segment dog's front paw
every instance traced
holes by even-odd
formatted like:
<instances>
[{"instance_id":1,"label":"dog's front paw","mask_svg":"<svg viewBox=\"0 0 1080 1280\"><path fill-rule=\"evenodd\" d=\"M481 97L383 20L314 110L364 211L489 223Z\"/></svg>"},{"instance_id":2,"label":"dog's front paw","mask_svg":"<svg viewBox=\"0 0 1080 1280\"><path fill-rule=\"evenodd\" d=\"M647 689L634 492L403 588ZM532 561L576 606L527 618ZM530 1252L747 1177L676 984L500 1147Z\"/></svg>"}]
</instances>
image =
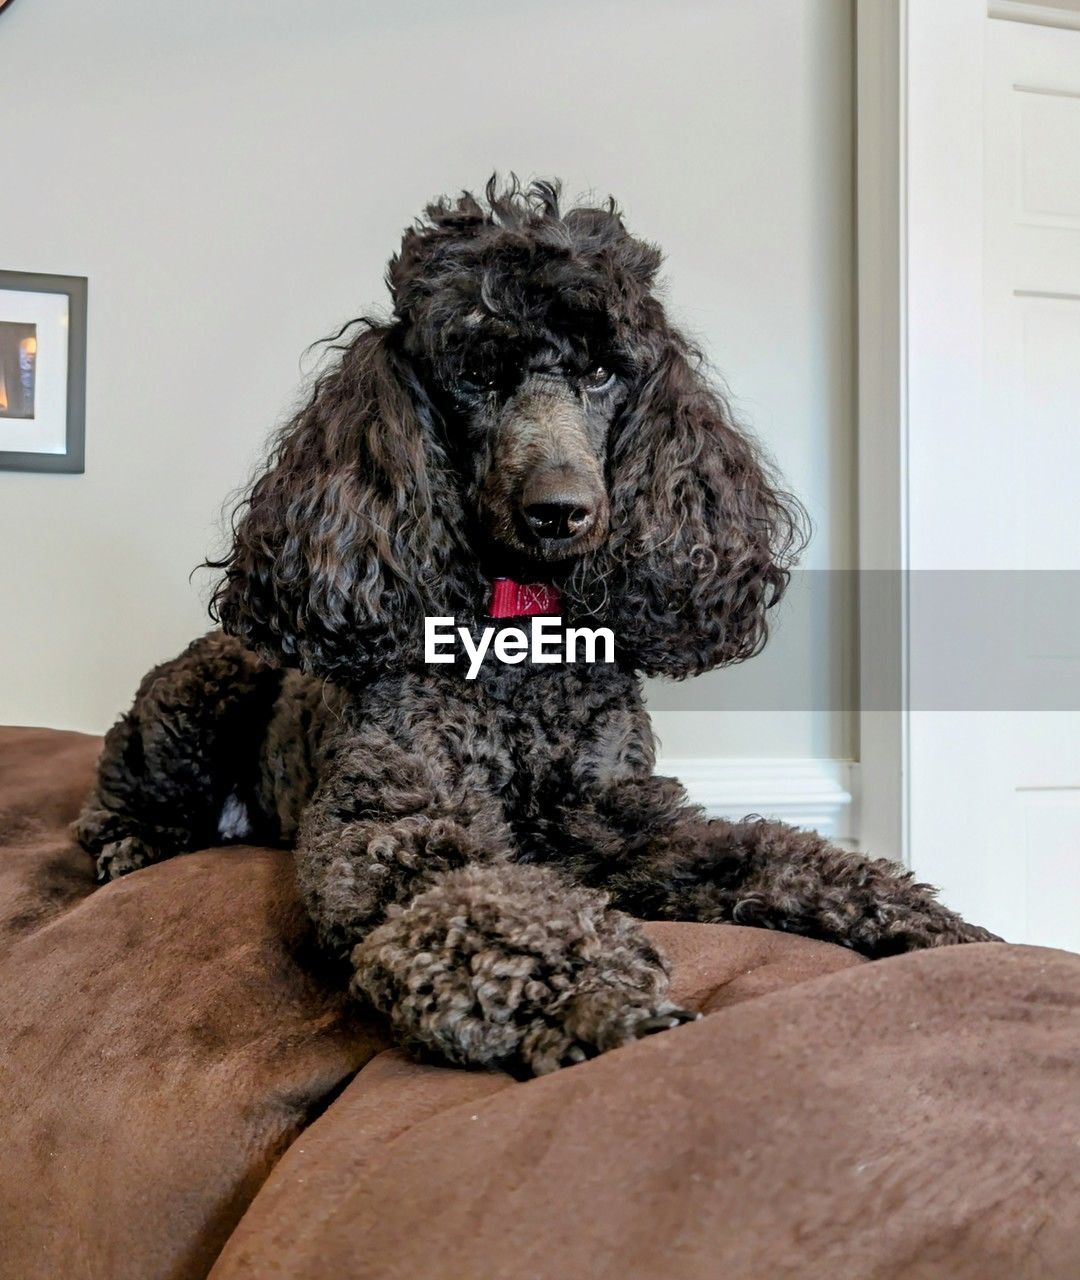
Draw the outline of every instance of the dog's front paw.
<instances>
[{"instance_id":1,"label":"dog's front paw","mask_svg":"<svg viewBox=\"0 0 1080 1280\"><path fill-rule=\"evenodd\" d=\"M990 942L1003 942L1002 938L985 928L966 922L958 915L935 901L929 901L921 909L879 912L875 921L876 931L873 948L867 952L873 956L884 956L904 952L969 943Z\"/></svg>"},{"instance_id":2,"label":"dog's front paw","mask_svg":"<svg viewBox=\"0 0 1080 1280\"><path fill-rule=\"evenodd\" d=\"M609 909L602 893L566 882L547 868L513 864L471 865L439 874L434 884L403 907L397 907L352 950L353 991L387 1014L405 1044L461 1066L502 1068L525 1076L551 1072L695 1018L668 1000L668 970L636 921Z\"/></svg>"},{"instance_id":3,"label":"dog's front paw","mask_svg":"<svg viewBox=\"0 0 1080 1280\"><path fill-rule=\"evenodd\" d=\"M105 845L96 860L98 882L106 882L116 879L151 863L157 859L156 852L137 837L128 837Z\"/></svg>"},{"instance_id":4,"label":"dog's front paw","mask_svg":"<svg viewBox=\"0 0 1080 1280\"><path fill-rule=\"evenodd\" d=\"M563 1020L538 1019L523 1038L520 1049L521 1066L527 1074L538 1076L581 1063L602 1053L699 1019L701 1015L665 1001L653 1007L639 1007L629 1003L619 1004L612 1000L612 993L605 993L599 1000L586 995L576 997Z\"/></svg>"},{"instance_id":5,"label":"dog's front paw","mask_svg":"<svg viewBox=\"0 0 1080 1280\"><path fill-rule=\"evenodd\" d=\"M1001 937L993 933L986 928L962 921L956 932L955 943L995 942L999 943L1005 940Z\"/></svg>"}]
</instances>

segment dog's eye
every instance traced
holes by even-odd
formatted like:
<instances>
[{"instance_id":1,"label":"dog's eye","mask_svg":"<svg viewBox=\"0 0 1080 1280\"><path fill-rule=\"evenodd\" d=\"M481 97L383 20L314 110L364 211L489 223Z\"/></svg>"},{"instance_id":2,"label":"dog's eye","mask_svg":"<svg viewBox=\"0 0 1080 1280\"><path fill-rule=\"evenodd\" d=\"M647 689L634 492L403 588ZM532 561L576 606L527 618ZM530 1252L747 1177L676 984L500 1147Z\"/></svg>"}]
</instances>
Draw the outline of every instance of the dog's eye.
<instances>
[{"instance_id":1,"label":"dog's eye","mask_svg":"<svg viewBox=\"0 0 1080 1280\"><path fill-rule=\"evenodd\" d=\"M596 392L607 388L613 380L614 374L602 365L596 365L587 371L582 378L582 384L586 390Z\"/></svg>"},{"instance_id":2,"label":"dog's eye","mask_svg":"<svg viewBox=\"0 0 1080 1280\"><path fill-rule=\"evenodd\" d=\"M499 386L499 373L494 366L485 361L477 361L476 364L469 364L462 370L461 379L463 385L472 392L494 392Z\"/></svg>"},{"instance_id":3,"label":"dog's eye","mask_svg":"<svg viewBox=\"0 0 1080 1280\"><path fill-rule=\"evenodd\" d=\"M498 388L498 380L491 370L474 366L466 369L462 380L469 389L477 391L490 392Z\"/></svg>"}]
</instances>

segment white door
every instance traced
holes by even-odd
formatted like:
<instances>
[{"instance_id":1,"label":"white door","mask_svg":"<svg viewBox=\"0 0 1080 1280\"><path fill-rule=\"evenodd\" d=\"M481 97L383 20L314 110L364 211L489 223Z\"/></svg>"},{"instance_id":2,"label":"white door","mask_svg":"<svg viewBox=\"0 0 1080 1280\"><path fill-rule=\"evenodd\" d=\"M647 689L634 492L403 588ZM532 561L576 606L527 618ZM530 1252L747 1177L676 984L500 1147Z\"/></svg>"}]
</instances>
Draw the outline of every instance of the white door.
<instances>
[{"instance_id":1,"label":"white door","mask_svg":"<svg viewBox=\"0 0 1080 1280\"><path fill-rule=\"evenodd\" d=\"M1077 584L1080 579L1080 31L981 18L984 46L981 157L981 391L937 421L926 403L911 424L909 665L909 859L918 876L941 885L945 902L1014 941L1080 949L1080 622ZM949 261L938 262L947 307Z\"/></svg>"}]
</instances>

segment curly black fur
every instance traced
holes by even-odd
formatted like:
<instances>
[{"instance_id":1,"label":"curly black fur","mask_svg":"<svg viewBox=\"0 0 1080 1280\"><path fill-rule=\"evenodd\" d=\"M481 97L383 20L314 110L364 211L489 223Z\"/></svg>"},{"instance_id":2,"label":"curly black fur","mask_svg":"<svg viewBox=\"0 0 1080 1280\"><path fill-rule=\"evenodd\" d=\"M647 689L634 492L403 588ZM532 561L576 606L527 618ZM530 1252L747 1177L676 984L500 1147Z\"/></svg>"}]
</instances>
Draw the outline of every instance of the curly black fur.
<instances>
[{"instance_id":1,"label":"curly black fur","mask_svg":"<svg viewBox=\"0 0 1080 1280\"><path fill-rule=\"evenodd\" d=\"M212 633L145 678L131 711L108 733L98 783L77 828L105 878L219 839L252 837L296 844L298 878L323 945L351 962L355 991L389 1013L405 1041L455 1062L545 1072L690 1017L666 1001L667 968L629 916L749 923L834 940L871 955L991 937L938 904L932 891L892 864L842 852L815 834L764 821L708 821L674 781L653 776L654 742L640 692L643 673L683 677L756 654L802 538L802 509L777 483L652 291L661 254L628 233L615 206L561 210L555 184L499 190L490 182L483 203L470 195L432 205L389 264L393 317L359 322L280 439L238 513L213 604L227 634ZM613 664L551 666L486 662L478 679L422 662L423 617L448 616L475 630L484 625L492 577L548 582L560 590L564 623L611 627L618 642Z\"/></svg>"}]
</instances>

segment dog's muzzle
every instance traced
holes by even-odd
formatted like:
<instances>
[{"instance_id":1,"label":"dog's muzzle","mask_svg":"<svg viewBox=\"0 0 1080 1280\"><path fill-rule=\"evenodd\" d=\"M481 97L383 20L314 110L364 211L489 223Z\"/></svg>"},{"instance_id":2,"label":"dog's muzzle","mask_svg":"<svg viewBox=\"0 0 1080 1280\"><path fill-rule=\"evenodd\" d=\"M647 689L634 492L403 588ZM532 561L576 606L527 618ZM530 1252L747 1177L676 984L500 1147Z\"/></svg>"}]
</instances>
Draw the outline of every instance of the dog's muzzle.
<instances>
[{"instance_id":1,"label":"dog's muzzle","mask_svg":"<svg viewBox=\"0 0 1080 1280\"><path fill-rule=\"evenodd\" d=\"M543 560L563 559L593 549L607 535L609 510L600 461L590 443L581 411L566 389L533 384L509 406L501 427L494 468L493 507L503 507L502 529L509 527L519 548Z\"/></svg>"}]
</instances>

